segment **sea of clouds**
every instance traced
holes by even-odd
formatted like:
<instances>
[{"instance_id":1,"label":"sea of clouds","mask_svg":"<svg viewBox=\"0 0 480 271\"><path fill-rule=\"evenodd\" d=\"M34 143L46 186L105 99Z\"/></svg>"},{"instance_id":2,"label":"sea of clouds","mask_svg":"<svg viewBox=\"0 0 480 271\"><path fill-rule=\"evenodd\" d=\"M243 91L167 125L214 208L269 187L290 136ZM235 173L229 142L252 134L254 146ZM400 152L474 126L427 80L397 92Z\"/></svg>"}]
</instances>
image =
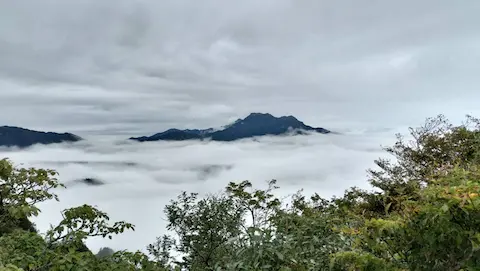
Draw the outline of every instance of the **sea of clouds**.
<instances>
[{"instance_id":1,"label":"sea of clouds","mask_svg":"<svg viewBox=\"0 0 480 271\"><path fill-rule=\"evenodd\" d=\"M165 231L164 206L183 190L202 193L217 192L231 181L251 180L255 185L262 186L266 180L277 179L281 189L278 194L287 195L303 187L308 194L316 192L323 196L339 195L350 186L368 187L366 171L377 157L386 155L379 146L394 143L396 132L407 132L401 127L420 125L424 119L443 112L456 123L467 113L480 117L479 102L480 38L478 28L480 1L370 1L368 5L356 0L322 1L315 0L235 1L214 0L136 1L123 0L83 1L38 0L34 1L0 1L0 123L44 131L71 132L86 138L84 142L33 147L24 150L0 148L0 157L9 157L18 165L52 168L60 172L60 179L69 188L58 191L61 201L42 204L42 213L35 221L42 232L59 221L61 209L86 203L95 205L111 215L112 220L126 220L137 225L135 232L128 232L111 240L91 239L87 243L94 251L103 245L118 249L142 249ZM203 142L160 142L144 143L126 142L118 139L152 134L171 128L207 128L226 124L252 112L267 112L276 116L293 115L307 124L338 131L343 134L268 138L227 143ZM106 183L99 187L73 182L80 178L96 178Z\"/></svg>"},{"instance_id":2,"label":"sea of clouds","mask_svg":"<svg viewBox=\"0 0 480 271\"><path fill-rule=\"evenodd\" d=\"M68 187L58 190L60 202L51 201L41 204L42 213L34 221L42 232L61 220L60 210L86 203L91 204L108 213L112 220L123 220L136 224L136 230L115 237L111 240L96 238L89 239L86 244L95 251L104 246L108 246L116 249L143 250L159 236L165 233L166 218L163 212L164 206L182 191L196 192L202 195L221 191L231 181L251 180L257 188L266 187L266 181L276 179L280 188L276 193L281 197L290 195L303 188L305 194L312 194L316 192L325 197L342 194L345 189L354 186L368 188L366 169L374 166L374 159L388 156L381 149L381 145L389 145L395 141L395 133L404 131L388 129L351 132L340 134L276 137L261 137L256 139L225 143L192 141L174 142L149 142L143 143L105 139L92 139L70 144L39 145L26 149L1 149L0 157L9 157L17 166L50 168L59 171L59 180ZM95 178L105 183L96 187L75 181L82 178Z\"/></svg>"}]
</instances>

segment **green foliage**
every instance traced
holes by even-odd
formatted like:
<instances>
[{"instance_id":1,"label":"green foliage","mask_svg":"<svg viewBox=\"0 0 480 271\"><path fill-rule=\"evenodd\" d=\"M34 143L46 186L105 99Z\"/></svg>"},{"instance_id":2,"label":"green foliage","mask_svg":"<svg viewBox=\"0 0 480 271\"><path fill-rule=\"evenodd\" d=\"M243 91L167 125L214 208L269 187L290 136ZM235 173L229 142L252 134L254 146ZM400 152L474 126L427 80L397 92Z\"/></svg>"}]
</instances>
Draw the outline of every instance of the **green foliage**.
<instances>
[{"instance_id":1,"label":"green foliage","mask_svg":"<svg viewBox=\"0 0 480 271\"><path fill-rule=\"evenodd\" d=\"M13 232L3 235L0 239L1 248L0 249L0 263L6 263L15 265L22 268L30 266L37 266L39 262L39 258L43 255L46 248L46 244L42 237L35 233L28 232L21 230L14 230Z\"/></svg>"},{"instance_id":2,"label":"green foliage","mask_svg":"<svg viewBox=\"0 0 480 271\"><path fill-rule=\"evenodd\" d=\"M251 187L251 183L245 182L238 184L231 183L227 190L238 204L240 208L244 208L251 217L251 226L241 240L240 245L235 254L228 257L232 260L221 269L237 270L328 270L329 255L346 244L340 235L334 231L333 226L340 221L334 217L332 213L327 212L328 204L317 195L312 196L310 200L306 200L300 193L295 194L290 205L283 208L280 200L271 193L276 187L276 181L271 181L267 190L254 190L249 192L245 189Z\"/></svg>"},{"instance_id":3,"label":"green foliage","mask_svg":"<svg viewBox=\"0 0 480 271\"><path fill-rule=\"evenodd\" d=\"M0 164L0 270L33 270L37 271L58 270L164 270L151 268L146 256L139 252L131 255L123 254L115 254L110 257L98 258L90 252L83 243L88 237L97 236L112 238L112 234L117 234L129 229L134 229L133 225L122 221L109 224L109 217L103 212L91 206L87 205L67 209L62 212L63 220L56 226L46 233L45 238L31 230L32 225L27 223L29 217L38 215L39 210L36 204L51 199L59 200L57 196L51 190L64 186L55 179L56 172L51 170L16 168L9 160L3 159Z\"/></svg>"},{"instance_id":4,"label":"green foliage","mask_svg":"<svg viewBox=\"0 0 480 271\"><path fill-rule=\"evenodd\" d=\"M62 213L63 220L58 225L47 232L47 239L50 244L54 244L55 242L68 240L71 243L78 243L83 241L88 237L100 236L112 239L112 234L118 234L123 232L127 229L134 229L134 225L122 221L116 222L112 225L108 225L109 218L107 214L89 205L84 205L82 206L76 207L64 210Z\"/></svg>"},{"instance_id":5,"label":"green foliage","mask_svg":"<svg viewBox=\"0 0 480 271\"><path fill-rule=\"evenodd\" d=\"M459 126L454 126L448 123L442 115L433 119L429 119L424 127L410 130L413 140L406 142L400 136L396 144L385 150L395 156L397 163L393 163L382 160L377 161L381 171L369 170L372 176L371 183L381 192L370 192L350 189L343 198L334 200L337 206L347 209L346 213L357 226L353 227L342 227L344 232L355 238L355 244L350 251L341 252L333 255L334 263L345 268L352 266L359 269L374 263L380 268L407 270L476 270L480 267L478 247L478 238L480 231L480 213L477 195L480 191L479 151L480 143L479 120L467 116L467 123Z\"/></svg>"},{"instance_id":6,"label":"green foliage","mask_svg":"<svg viewBox=\"0 0 480 271\"><path fill-rule=\"evenodd\" d=\"M3 265L0 264L0 271L25 271L21 269L16 266L11 264Z\"/></svg>"},{"instance_id":7,"label":"green foliage","mask_svg":"<svg viewBox=\"0 0 480 271\"><path fill-rule=\"evenodd\" d=\"M386 268L404 270L474 270L480 266L480 213L480 172L477 168L466 170L457 168L446 176L439 179L431 180L431 184L420 191L417 200L405 202L399 210L390 214L384 218L376 218L366 219L364 224L354 232L348 232L356 237L355 250L346 254L342 252L336 256L345 263L349 260L359 264L357 257L367 255L371 261L362 261L368 264L375 263L382 263Z\"/></svg>"},{"instance_id":8,"label":"green foliage","mask_svg":"<svg viewBox=\"0 0 480 271\"><path fill-rule=\"evenodd\" d=\"M40 211L36 205L37 204L50 199L58 200L57 195L51 192L52 189L64 186L59 183L55 177L57 174L54 170L16 168L7 158L0 160L0 236L10 231L15 228L20 227L26 230L34 231L33 225L26 219L31 216L37 216Z\"/></svg>"},{"instance_id":9,"label":"green foliage","mask_svg":"<svg viewBox=\"0 0 480 271\"><path fill-rule=\"evenodd\" d=\"M117 270L134 271L138 270L153 271L166 271L167 269L162 265L154 261L150 260L148 256L139 251L133 253L125 251L118 251L112 255L104 258L100 261L99 261L95 267L95 270Z\"/></svg>"},{"instance_id":10,"label":"green foliage","mask_svg":"<svg viewBox=\"0 0 480 271\"><path fill-rule=\"evenodd\" d=\"M404 202L418 200L418 193L429 184L430 180L439 176L443 176L456 167L464 168L480 162L480 121L468 115L466 122L458 126L453 126L442 114L434 118L427 119L425 125L418 128L410 128L410 139L406 140L403 136L397 134L397 141L393 146L383 148L386 152L394 157L394 161L383 158L374 161L380 170L368 170L370 177L370 184L375 188L376 192L365 191L354 187L347 190L343 197L334 199L336 205L342 210L348 210L345 215L355 214L362 217L377 218L385 216L400 209Z\"/></svg>"},{"instance_id":11,"label":"green foliage","mask_svg":"<svg viewBox=\"0 0 480 271\"><path fill-rule=\"evenodd\" d=\"M208 270L213 269L214 263L220 260L223 255L229 255L232 251L233 247L229 244L229 241L239 236L241 232L240 228L243 224L243 212L237 208L234 201L224 195L211 195L203 199L198 199L196 193L188 194L184 192L177 199L166 206L165 211L169 222L166 229L176 232L179 242L173 242L172 238L166 237L159 239L155 245L150 246L151 251L158 250L163 246L173 247L176 253L183 255L181 261L177 263L183 267L193 270ZM159 257L165 262L170 262L169 255L165 254Z\"/></svg>"},{"instance_id":12,"label":"green foliage","mask_svg":"<svg viewBox=\"0 0 480 271\"><path fill-rule=\"evenodd\" d=\"M96 255L96 257L102 258L112 256L115 252L114 250L108 247L104 247L99 250L99 251Z\"/></svg>"}]
</instances>

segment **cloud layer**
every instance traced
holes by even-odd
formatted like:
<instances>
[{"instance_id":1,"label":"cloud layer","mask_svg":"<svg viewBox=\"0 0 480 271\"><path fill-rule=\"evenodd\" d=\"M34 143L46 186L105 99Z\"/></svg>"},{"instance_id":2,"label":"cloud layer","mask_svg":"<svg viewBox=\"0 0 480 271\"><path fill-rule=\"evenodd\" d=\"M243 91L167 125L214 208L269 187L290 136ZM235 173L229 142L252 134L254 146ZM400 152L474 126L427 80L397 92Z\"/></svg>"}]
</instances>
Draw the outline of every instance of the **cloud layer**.
<instances>
[{"instance_id":1,"label":"cloud layer","mask_svg":"<svg viewBox=\"0 0 480 271\"><path fill-rule=\"evenodd\" d=\"M58 223L61 209L87 203L97 206L111 215L112 219L124 220L137 224L137 231L118 236L112 241L93 239L88 241L88 245L95 250L104 245L108 245L118 249L143 249L158 236L165 232L165 225L163 209L170 199L174 199L183 190L203 194L221 191L231 181L251 180L258 188L265 187L266 180L277 179L281 188L278 195L285 196L303 188L308 195L317 192L323 196L341 195L345 189L351 186L367 187L366 176L366 169L373 166L373 160L385 154L380 151L380 144L392 143L394 130L373 133L337 135L318 135L287 137L263 137L257 142L250 140L227 143L178 142L174 143L162 142L138 143L97 141L79 142L72 145L58 145L38 146L23 150L7 149L0 155L9 157L16 163L31 166L56 169L60 174L60 180L67 185L67 189L59 191L60 203L51 202L41 205L42 213L35 221L43 232L51 224ZM91 186L73 181L81 178L97 178L106 184L99 186Z\"/></svg>"},{"instance_id":2,"label":"cloud layer","mask_svg":"<svg viewBox=\"0 0 480 271\"><path fill-rule=\"evenodd\" d=\"M480 69L479 1L426 0L422 1L348 0L263 0L228 1L224 0L144 0L64 1L58 0L0 1L0 125L13 125L45 131L72 132L88 139L71 147L60 145L23 150L0 150L0 155L11 157L14 162L57 169L70 188L61 192L62 204L45 204L45 212L37 221L43 230L57 219L62 208L86 202L97 205L112 214L112 218L132 221L138 225L138 231L117 238L109 244L115 248L142 248L163 230L162 207L183 189L200 192L216 191L232 180L250 179L256 183L277 177L286 194L302 187L328 196L352 185L365 185L365 170L378 155L378 146L406 126L422 124L424 118L443 113L456 122L466 114L480 115L478 104L480 97L478 73ZM345 133L341 135L264 139L259 143L249 142L225 144L213 143L161 143L125 144L122 140L131 136L149 135L170 128L199 128L218 127L245 116L251 112L268 112L277 116L293 115L307 124ZM68 182L81 177L96 177L108 183L103 186L88 187ZM96 249L105 242L92 239L89 244Z\"/></svg>"}]
</instances>

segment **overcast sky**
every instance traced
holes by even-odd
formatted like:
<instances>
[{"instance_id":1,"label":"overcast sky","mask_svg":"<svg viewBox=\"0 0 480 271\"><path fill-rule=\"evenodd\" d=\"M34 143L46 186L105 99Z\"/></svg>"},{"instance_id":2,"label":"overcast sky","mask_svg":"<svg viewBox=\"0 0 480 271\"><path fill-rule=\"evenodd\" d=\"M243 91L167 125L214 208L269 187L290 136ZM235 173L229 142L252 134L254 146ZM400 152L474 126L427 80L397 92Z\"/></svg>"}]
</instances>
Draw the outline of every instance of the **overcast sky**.
<instances>
[{"instance_id":1,"label":"overcast sky","mask_svg":"<svg viewBox=\"0 0 480 271\"><path fill-rule=\"evenodd\" d=\"M366 186L366 170L380 154L380 144L393 143L395 132L423 123L425 118L442 113L454 121L461 120L466 113L480 117L480 1L422 0L389 1L385 0L202 0L77 0L0 0L0 125L14 125L38 130L69 131L90 139L71 146L58 145L40 146L24 150L0 149L0 157L9 156L15 163L56 169L69 188L61 194L61 202L42 205L42 215L35 220L42 232L60 219L60 210L85 203L97 205L116 219L129 221L137 225L137 232L123 235L111 241L89 240L88 244L95 250L106 244L116 249L142 249L164 232L163 206L182 190L205 193L218 191L229 182L249 179L257 185L265 180L276 178L286 194L305 187L307 193L317 192L325 196L340 194L351 185ZM202 128L222 126L251 112L267 112L277 115L293 115L310 125L345 132L341 135L322 135L224 143L166 142L118 144L110 137L122 138L151 134L169 128ZM97 177L107 184L96 187L73 185L72 180L83 177Z\"/></svg>"},{"instance_id":2,"label":"overcast sky","mask_svg":"<svg viewBox=\"0 0 480 271\"><path fill-rule=\"evenodd\" d=\"M71 131L83 136L99 134L124 136L148 134L172 127L199 127L220 126L254 111L283 115L291 114L312 125L343 130L358 126L386 126L418 124L426 117L442 113L461 116L475 111L480 96L478 73L480 69L479 1L425 0L421 1L351 0L324 1L320 0L247 0L241 1L207 0L202 1L186 0L157 1L149 0L91 0L73 1L51 0L0 0L0 123L44 130Z\"/></svg>"}]
</instances>

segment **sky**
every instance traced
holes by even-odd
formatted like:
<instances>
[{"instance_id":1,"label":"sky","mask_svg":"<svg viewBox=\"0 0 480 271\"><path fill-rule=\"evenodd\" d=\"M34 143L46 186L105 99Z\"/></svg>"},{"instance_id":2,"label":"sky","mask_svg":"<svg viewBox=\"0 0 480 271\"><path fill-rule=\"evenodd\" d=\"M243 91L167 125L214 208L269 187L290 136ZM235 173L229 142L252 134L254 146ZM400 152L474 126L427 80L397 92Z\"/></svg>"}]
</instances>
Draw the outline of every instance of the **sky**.
<instances>
[{"instance_id":1,"label":"sky","mask_svg":"<svg viewBox=\"0 0 480 271\"><path fill-rule=\"evenodd\" d=\"M0 150L0 155L11 157L15 162L57 168L66 182L79 176L97 175L107 182L106 186L94 187L72 186L64 195L63 205L48 204L38 222L46 228L47 222L58 218L58 210L66 206L87 202L99 204L120 219L131 218L149 234L144 237L137 233L118 238L111 246L138 248L160 230L158 217L146 217L144 211L161 213L162 205L182 189L209 191L222 188L231 179L263 180L277 177L293 190L302 187L310 187L329 194L338 193L350 185L365 184L365 170L378 155L380 144L391 142L396 131L405 131L405 127L420 125L426 118L442 113L454 121L460 121L465 114L480 116L479 100L480 40L480 1L425 0L421 1L353 0L250 0L238 1L216 0L136 0L72 1L50 0L0 0L0 125L11 125L44 131L73 132L88 141L71 146L59 145L22 150ZM338 131L343 135L279 139L267 138L258 143L244 142L227 144L175 143L115 144L120 140L133 136L149 135L170 128L200 128L217 127L246 116L251 112L267 112L277 116L292 115L310 125ZM227 166L215 174L206 176L197 172L211 165ZM135 161L134 166L126 167L124 161ZM91 241L94 248L101 242Z\"/></svg>"},{"instance_id":2,"label":"sky","mask_svg":"<svg viewBox=\"0 0 480 271\"><path fill-rule=\"evenodd\" d=\"M475 99L479 97L477 73L480 67L480 39L478 30L480 1L426 0L422 1L346 0L331 1L315 0L249 0L241 1L207 0L203 1L185 0L157 1L149 0L63 1L59 0L17 1L0 0L0 123L29 127L34 129L75 132L82 136L105 135L131 136L148 134L174 126L179 128L220 126L251 112L267 112L277 115L294 115L309 124L344 130L357 126L378 126L413 125L430 116L442 113L457 118L476 109Z\"/></svg>"}]
</instances>

